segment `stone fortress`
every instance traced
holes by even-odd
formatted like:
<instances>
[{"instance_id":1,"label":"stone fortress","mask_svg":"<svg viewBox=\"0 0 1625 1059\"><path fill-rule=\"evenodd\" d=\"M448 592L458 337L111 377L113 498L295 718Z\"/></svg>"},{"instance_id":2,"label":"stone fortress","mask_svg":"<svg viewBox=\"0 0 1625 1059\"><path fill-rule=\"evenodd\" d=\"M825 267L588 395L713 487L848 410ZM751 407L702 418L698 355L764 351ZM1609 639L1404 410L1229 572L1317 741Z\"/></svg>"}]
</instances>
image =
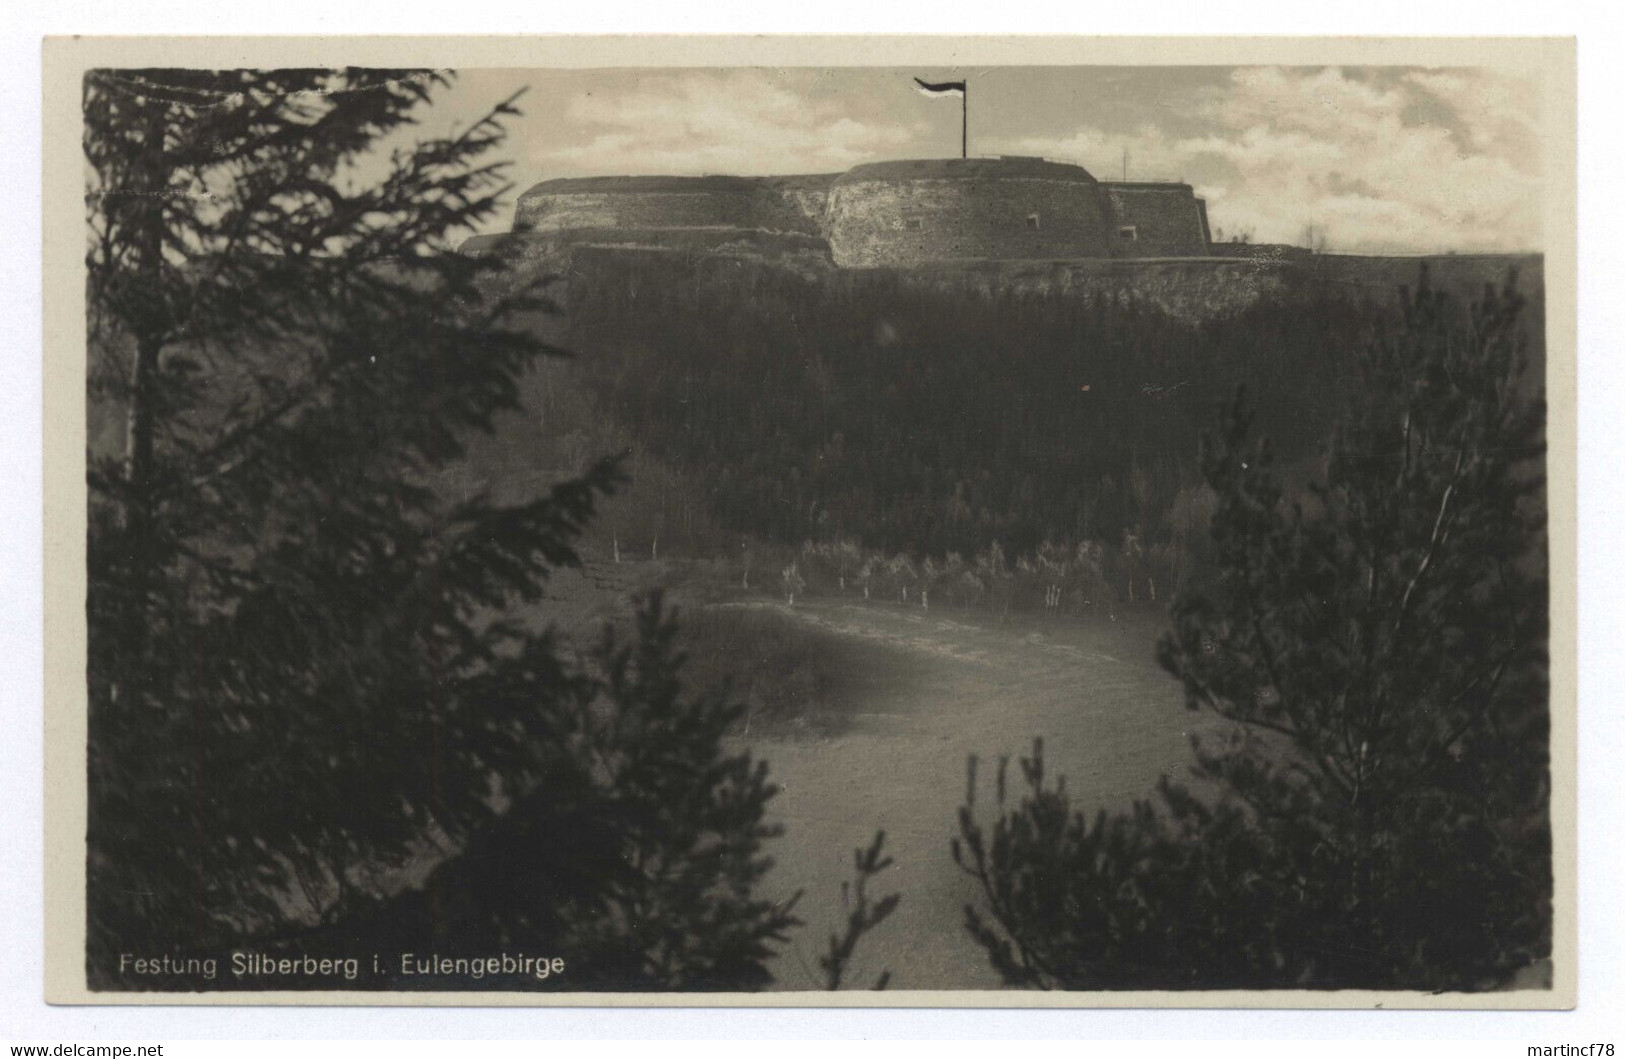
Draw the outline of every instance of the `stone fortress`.
<instances>
[{"instance_id":1,"label":"stone fortress","mask_svg":"<svg viewBox=\"0 0 1625 1059\"><path fill-rule=\"evenodd\" d=\"M480 253L514 237L546 243L664 246L697 249L752 245L823 251L841 268L914 266L952 260L1014 260L1188 258L1209 256L1211 240L1204 201L1184 182L1101 182L1079 165L1034 158L1005 156L994 158L911 160L862 164L844 173L797 176L603 177L554 179L537 184L520 196L511 235L475 237L464 249Z\"/></svg>"}]
</instances>

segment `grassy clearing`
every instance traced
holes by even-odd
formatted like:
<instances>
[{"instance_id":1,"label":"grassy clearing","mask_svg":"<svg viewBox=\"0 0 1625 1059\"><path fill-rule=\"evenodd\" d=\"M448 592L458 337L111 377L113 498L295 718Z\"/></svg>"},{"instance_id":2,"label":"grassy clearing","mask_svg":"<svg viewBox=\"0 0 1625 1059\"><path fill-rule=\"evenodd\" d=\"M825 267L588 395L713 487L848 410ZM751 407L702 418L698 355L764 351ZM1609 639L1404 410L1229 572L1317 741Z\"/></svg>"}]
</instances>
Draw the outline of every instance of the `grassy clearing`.
<instances>
[{"instance_id":1,"label":"grassy clearing","mask_svg":"<svg viewBox=\"0 0 1625 1059\"><path fill-rule=\"evenodd\" d=\"M745 705L747 711L739 726L743 736L828 735L842 730L850 723L849 710L854 697L847 674L855 645L839 643L835 637L803 625L765 608L684 607L680 622L682 643L688 657L684 678L695 688L728 687L732 698Z\"/></svg>"}]
</instances>

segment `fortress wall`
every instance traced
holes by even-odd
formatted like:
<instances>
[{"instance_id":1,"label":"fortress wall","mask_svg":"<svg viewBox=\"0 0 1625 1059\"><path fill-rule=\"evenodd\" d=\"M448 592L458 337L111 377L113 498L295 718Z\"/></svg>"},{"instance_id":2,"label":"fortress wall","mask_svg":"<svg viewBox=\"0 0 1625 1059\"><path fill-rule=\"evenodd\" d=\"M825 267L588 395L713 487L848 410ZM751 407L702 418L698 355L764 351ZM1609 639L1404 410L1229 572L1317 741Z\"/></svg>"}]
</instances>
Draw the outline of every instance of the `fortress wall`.
<instances>
[{"instance_id":1,"label":"fortress wall","mask_svg":"<svg viewBox=\"0 0 1625 1059\"><path fill-rule=\"evenodd\" d=\"M774 189L768 193L776 196L779 201L779 208L787 213L790 222L778 230L804 231L809 234L822 234L828 198L828 189Z\"/></svg>"},{"instance_id":2,"label":"fortress wall","mask_svg":"<svg viewBox=\"0 0 1625 1059\"><path fill-rule=\"evenodd\" d=\"M1204 256L1210 252L1204 205L1187 184L1099 183L1079 166L1033 158L1003 157L995 159L930 159L866 164L843 174L754 177L604 177L555 179L536 185L520 197L514 230L579 242L580 233L591 233L592 242L671 246L677 232L707 233L699 243L725 242L724 230L827 239L837 263L848 266L918 265L951 259L1028 260ZM1135 238L1121 236L1130 227Z\"/></svg>"},{"instance_id":3,"label":"fortress wall","mask_svg":"<svg viewBox=\"0 0 1625 1059\"><path fill-rule=\"evenodd\" d=\"M617 228L754 227L751 221L755 212L753 188L618 191L613 189L549 192L544 185L521 196L516 213L515 229L542 232Z\"/></svg>"},{"instance_id":4,"label":"fortress wall","mask_svg":"<svg viewBox=\"0 0 1625 1059\"><path fill-rule=\"evenodd\" d=\"M830 187L839 174L761 178L759 182L762 204L758 207L762 212L764 223L760 226L779 231L795 231L822 236Z\"/></svg>"},{"instance_id":5,"label":"fortress wall","mask_svg":"<svg viewBox=\"0 0 1625 1059\"><path fill-rule=\"evenodd\" d=\"M1210 244L1209 255L1215 257L1264 261L1287 261L1303 264L1308 262L1315 256L1313 250L1288 244L1220 242Z\"/></svg>"},{"instance_id":6,"label":"fortress wall","mask_svg":"<svg viewBox=\"0 0 1625 1059\"><path fill-rule=\"evenodd\" d=\"M1209 252L1204 203L1196 198L1190 186L1182 184L1101 184L1111 216L1111 257L1162 257L1203 256ZM1122 230L1130 225L1136 230L1133 240L1122 237Z\"/></svg>"},{"instance_id":7,"label":"fortress wall","mask_svg":"<svg viewBox=\"0 0 1625 1059\"><path fill-rule=\"evenodd\" d=\"M828 245L821 237L795 232L779 232L721 226L681 228L588 228L563 231L531 231L472 237L461 245L460 252L473 255L502 254L526 260L569 254L575 247L622 247L642 249L766 255L809 254L827 258Z\"/></svg>"},{"instance_id":8,"label":"fortress wall","mask_svg":"<svg viewBox=\"0 0 1625 1059\"><path fill-rule=\"evenodd\" d=\"M834 176L779 178L699 177L619 177L563 179L538 184L520 197L515 217L515 230L558 232L582 230L724 228L749 229L820 236L827 189Z\"/></svg>"},{"instance_id":9,"label":"fortress wall","mask_svg":"<svg viewBox=\"0 0 1625 1059\"><path fill-rule=\"evenodd\" d=\"M970 260L849 270L835 269L822 254L785 252L781 247L758 251L735 242L721 248L703 245L710 233L670 230L640 233L637 244L603 242L610 233L593 233L580 243L536 235L507 237L520 264L564 277L570 298L624 289L630 284L706 282L737 284L742 297L760 288L764 276L793 273L809 282L859 286L870 284L941 291L955 298L987 298L1011 291L1040 298L1101 297L1129 299L1192 325L1231 314L1306 285L1381 299L1394 298L1400 284L1415 284L1420 265L1427 263L1434 285L1468 299L1480 293L1484 282L1503 282L1509 268L1518 269L1518 288L1530 301L1532 379L1541 379L1542 262L1539 255L1446 255L1423 258L1376 257L1274 258L1222 257L1142 259ZM807 236L734 232L735 238L813 243ZM468 247L469 253L491 248L491 237L481 237L481 245Z\"/></svg>"},{"instance_id":10,"label":"fortress wall","mask_svg":"<svg viewBox=\"0 0 1625 1059\"><path fill-rule=\"evenodd\" d=\"M1421 268L1426 265L1432 286L1470 298L1480 296L1485 286L1502 287L1512 273L1516 275L1518 290L1527 296L1543 297L1543 255L1537 253L1447 254L1419 257L1324 253L1312 255L1308 266L1321 281L1381 291L1392 291L1401 286L1415 287L1419 279Z\"/></svg>"},{"instance_id":11,"label":"fortress wall","mask_svg":"<svg viewBox=\"0 0 1625 1059\"><path fill-rule=\"evenodd\" d=\"M944 259L1044 259L1105 254L1106 222L1093 181L987 177L967 179L916 179L837 181L830 193L826 226L834 258L839 265L858 267L923 264Z\"/></svg>"},{"instance_id":12,"label":"fortress wall","mask_svg":"<svg viewBox=\"0 0 1625 1059\"><path fill-rule=\"evenodd\" d=\"M1190 258L1136 259L1097 258L1044 261L973 261L896 269L897 282L943 289L956 289L985 298L999 291L1017 291L1046 298L1080 296L1126 298L1154 307L1172 317L1194 323L1238 311L1262 299L1272 297L1305 278L1302 272L1285 263L1198 257Z\"/></svg>"}]
</instances>

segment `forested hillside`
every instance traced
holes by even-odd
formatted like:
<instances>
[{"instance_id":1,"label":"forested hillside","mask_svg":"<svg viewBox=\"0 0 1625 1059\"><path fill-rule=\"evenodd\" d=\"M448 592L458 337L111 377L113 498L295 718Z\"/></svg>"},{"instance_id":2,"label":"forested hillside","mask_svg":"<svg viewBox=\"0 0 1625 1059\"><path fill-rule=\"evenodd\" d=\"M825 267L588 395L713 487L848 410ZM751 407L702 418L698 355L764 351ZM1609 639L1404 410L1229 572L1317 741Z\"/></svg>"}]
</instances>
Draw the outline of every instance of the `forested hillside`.
<instances>
[{"instance_id":1,"label":"forested hillside","mask_svg":"<svg viewBox=\"0 0 1625 1059\"><path fill-rule=\"evenodd\" d=\"M1363 398L1359 352L1377 330L1394 326L1400 285L1421 280L1421 263L1395 262L1359 283L1322 281L1310 270L1276 270L1256 277L1190 278L1191 299L1169 302L1182 278L1165 275L1112 288L1059 269L836 270L751 257L578 247L572 254L529 260L526 269L557 270L566 313L549 331L573 356L530 381L526 418L509 422L477 464L489 483L522 488L579 470L603 451L628 450L632 486L608 505L593 534L605 548L626 554L725 558L778 577L792 550L803 557L800 574L841 584L867 561L981 565L985 574L1022 560L1082 563L1103 586L1079 586L1077 598L1143 599L1165 594L1200 566L1210 502L1197 473L1201 438L1215 427L1219 408L1243 385L1291 483L1313 468L1336 416ZM1473 297L1481 269L1463 275L1443 258L1428 279ZM1519 282L1534 298L1532 349L1539 356L1539 270Z\"/></svg>"},{"instance_id":2,"label":"forested hillside","mask_svg":"<svg viewBox=\"0 0 1625 1059\"><path fill-rule=\"evenodd\" d=\"M1390 291L1290 282L1272 296L1195 321L1176 318L1140 299L1083 291L998 289L944 273L928 283L896 272L812 273L722 257L600 252L578 255L571 269L568 343L584 380L606 413L705 493L707 513L725 530L788 543L852 538L869 547L933 556L980 551L995 541L1013 555L1033 551L1042 541L1119 541L1125 531L1164 540L1179 492L1195 483L1198 440L1214 423L1214 410L1246 384L1258 409L1260 424L1286 463L1317 451L1327 423L1361 392L1352 353L1392 315Z\"/></svg>"}]
</instances>

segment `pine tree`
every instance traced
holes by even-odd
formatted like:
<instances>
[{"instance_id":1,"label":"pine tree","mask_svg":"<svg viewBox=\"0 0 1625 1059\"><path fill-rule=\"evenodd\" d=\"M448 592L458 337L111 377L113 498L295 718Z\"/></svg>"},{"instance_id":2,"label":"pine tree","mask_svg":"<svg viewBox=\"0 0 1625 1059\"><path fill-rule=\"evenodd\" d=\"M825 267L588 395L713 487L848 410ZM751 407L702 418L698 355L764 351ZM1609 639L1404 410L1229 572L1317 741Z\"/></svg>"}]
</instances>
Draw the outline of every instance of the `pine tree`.
<instances>
[{"instance_id":1,"label":"pine tree","mask_svg":"<svg viewBox=\"0 0 1625 1059\"><path fill-rule=\"evenodd\" d=\"M269 71L98 70L85 78L90 348L88 975L94 988L176 985L119 978L118 953L318 945L368 932L367 919L407 864L449 855L446 878L491 858L514 864L538 844L556 851L544 876L486 877L457 921L484 924L480 937L524 936L538 923L587 932L627 885L617 866L624 855L650 846L681 809L700 807L689 828L661 838L665 866L640 908L662 899L663 929L700 941L667 956L661 939L620 943L621 963L654 982L704 978L760 985L762 948L786 923L785 914L748 895L761 873L762 811L772 790L757 766L721 750L726 703L678 706L664 622L647 617L632 661L607 656L608 676L563 657L561 644L515 617L514 606L537 600L552 569L577 562L570 544L619 475L611 460L528 501L501 504L465 491L464 441L518 408L520 375L551 350L531 326L550 307L533 285L497 275L502 262L447 253L450 242L496 210L506 188L495 151L513 100L461 131L392 153L374 179L381 140L404 129L450 75L423 70ZM439 918L431 891L394 898L393 910ZM433 937L434 922L396 922L393 932ZM584 701L610 726L583 736ZM651 732L680 722L695 726L661 742Z\"/></svg>"},{"instance_id":2,"label":"pine tree","mask_svg":"<svg viewBox=\"0 0 1625 1059\"><path fill-rule=\"evenodd\" d=\"M1001 814L989 835L966 807L956 854L985 887L989 915L970 910L970 927L1011 982L1075 988L1277 986L1473 989L1493 986L1549 954L1551 924L1543 402L1523 378L1522 301L1511 282L1468 309L1429 287L1425 271L1397 326L1372 338L1360 381L1365 397L1336 433L1317 485L1290 503L1240 398L1204 465L1219 502L1211 528L1217 569L1211 585L1178 598L1159 656L1183 684L1189 705L1234 723L1230 737L1195 748L1199 773L1222 793L1211 803L1164 781L1161 804L1088 821L1044 778L1041 752L1023 762L1030 791L1015 809Z\"/></svg>"},{"instance_id":3,"label":"pine tree","mask_svg":"<svg viewBox=\"0 0 1625 1059\"><path fill-rule=\"evenodd\" d=\"M423 953L477 958L495 953L555 954L566 958L564 973L537 981L510 974L483 979L485 989L550 988L573 990L754 990L770 984L769 959L799 921L793 914L796 896L775 903L756 892L771 864L762 847L782 830L765 821L764 808L774 792L765 762L721 750L723 735L745 709L719 692L686 693L680 679L684 657L674 644L678 625L657 591L640 604L630 640L606 626L600 641L566 672L550 744L556 755L539 780L462 851L435 870L422 888L383 898L358 893L324 925L292 939L288 951ZM388 988L444 988L445 982L402 974L392 966L367 985Z\"/></svg>"}]
</instances>

